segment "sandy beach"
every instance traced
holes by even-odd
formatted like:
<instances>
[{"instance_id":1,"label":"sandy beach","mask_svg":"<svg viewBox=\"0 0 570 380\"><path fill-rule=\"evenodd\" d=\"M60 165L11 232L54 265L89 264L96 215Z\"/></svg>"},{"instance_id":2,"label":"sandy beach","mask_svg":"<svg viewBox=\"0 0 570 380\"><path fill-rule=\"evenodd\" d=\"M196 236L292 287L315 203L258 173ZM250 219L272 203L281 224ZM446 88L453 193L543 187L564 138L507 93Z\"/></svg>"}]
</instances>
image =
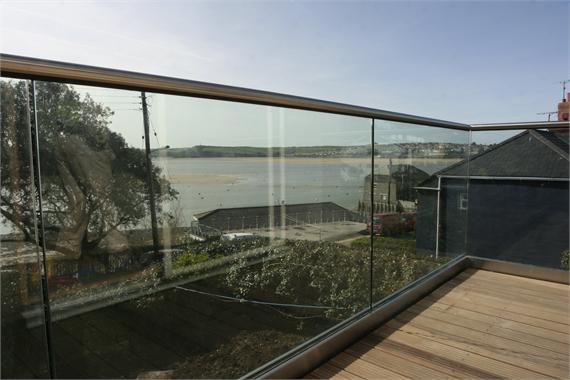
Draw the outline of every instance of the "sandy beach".
<instances>
[{"instance_id":1,"label":"sandy beach","mask_svg":"<svg viewBox=\"0 0 570 380\"><path fill-rule=\"evenodd\" d=\"M199 174L182 174L178 175L171 175L166 178L173 184L230 184L235 183L239 181L239 177L230 175L221 175Z\"/></svg>"}]
</instances>

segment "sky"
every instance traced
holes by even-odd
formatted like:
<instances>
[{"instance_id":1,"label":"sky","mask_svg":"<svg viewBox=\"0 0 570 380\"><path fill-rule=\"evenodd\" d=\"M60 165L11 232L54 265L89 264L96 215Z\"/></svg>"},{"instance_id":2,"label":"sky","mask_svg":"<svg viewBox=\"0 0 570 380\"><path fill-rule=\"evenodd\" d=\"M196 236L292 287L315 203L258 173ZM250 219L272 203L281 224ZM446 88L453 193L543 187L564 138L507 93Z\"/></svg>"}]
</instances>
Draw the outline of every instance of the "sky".
<instances>
[{"instance_id":1,"label":"sky","mask_svg":"<svg viewBox=\"0 0 570 380\"><path fill-rule=\"evenodd\" d=\"M3 0L0 4L0 52L246 87L347 103L466 123L481 123L546 120L540 112L553 111L562 95L560 80L570 79L570 6L568 1L550 2L378 1L52 1ZM150 113L159 139L154 145L189 146L199 144L234 145L261 145L265 144L314 145L343 142L356 145L367 138L367 120L248 105L232 105L155 94ZM140 114L128 109L136 95L116 91L100 92L97 100L106 102L117 111L112 125L124 133L130 144L140 143ZM410 140L439 140L440 133L409 132ZM460 141L464 136L448 136L449 140Z\"/></svg>"}]
</instances>

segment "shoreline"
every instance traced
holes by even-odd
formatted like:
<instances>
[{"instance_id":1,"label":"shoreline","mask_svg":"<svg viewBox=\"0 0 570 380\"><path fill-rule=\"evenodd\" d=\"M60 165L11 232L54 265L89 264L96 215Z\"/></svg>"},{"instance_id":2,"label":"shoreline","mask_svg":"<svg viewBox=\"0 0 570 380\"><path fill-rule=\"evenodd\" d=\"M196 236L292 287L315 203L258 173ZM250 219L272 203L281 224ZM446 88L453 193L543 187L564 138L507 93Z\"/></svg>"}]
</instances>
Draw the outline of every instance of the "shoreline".
<instances>
[{"instance_id":1,"label":"shoreline","mask_svg":"<svg viewBox=\"0 0 570 380\"><path fill-rule=\"evenodd\" d=\"M228 161L233 162L237 161L253 163L260 163L267 164L268 160L278 162L283 161L291 163L305 163L334 164L344 163L351 164L370 164L371 159L364 157L333 157L329 158L317 157L287 157L283 158L277 157L185 157L181 158L165 157L160 157L156 161L182 160L203 161ZM452 164L461 161L461 158L431 158L427 157L419 158L396 158L374 157L375 164L388 165L391 159L393 165L400 164L418 165L425 164Z\"/></svg>"},{"instance_id":2,"label":"shoreline","mask_svg":"<svg viewBox=\"0 0 570 380\"><path fill-rule=\"evenodd\" d=\"M175 184L220 184L218 185L227 184L234 184L239 182L241 178L238 176L233 175L213 174L174 174L166 176L166 177L170 183Z\"/></svg>"}]
</instances>

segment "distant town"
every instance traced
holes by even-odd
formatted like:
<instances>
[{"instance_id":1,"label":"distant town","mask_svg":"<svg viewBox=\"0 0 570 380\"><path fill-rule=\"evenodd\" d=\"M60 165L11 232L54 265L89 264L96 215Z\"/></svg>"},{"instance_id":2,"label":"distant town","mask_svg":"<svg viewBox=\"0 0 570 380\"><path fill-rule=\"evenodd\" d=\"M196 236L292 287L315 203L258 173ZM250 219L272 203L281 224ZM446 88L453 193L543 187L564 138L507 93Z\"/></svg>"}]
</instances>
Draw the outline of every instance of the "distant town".
<instances>
[{"instance_id":1,"label":"distant town","mask_svg":"<svg viewBox=\"0 0 570 380\"><path fill-rule=\"evenodd\" d=\"M235 157L278 157L282 155L289 157L318 158L341 157L368 157L371 149L369 145L349 146L319 146L297 147L260 147L238 146L233 147L227 146L218 146L199 145L191 147L163 149L152 154L158 156L174 158ZM464 158L469 145L456 143L431 143L409 143L387 144L376 144L374 148L376 157L396 158L401 157L428 158ZM480 153L492 146L472 143L470 149L472 155Z\"/></svg>"}]
</instances>

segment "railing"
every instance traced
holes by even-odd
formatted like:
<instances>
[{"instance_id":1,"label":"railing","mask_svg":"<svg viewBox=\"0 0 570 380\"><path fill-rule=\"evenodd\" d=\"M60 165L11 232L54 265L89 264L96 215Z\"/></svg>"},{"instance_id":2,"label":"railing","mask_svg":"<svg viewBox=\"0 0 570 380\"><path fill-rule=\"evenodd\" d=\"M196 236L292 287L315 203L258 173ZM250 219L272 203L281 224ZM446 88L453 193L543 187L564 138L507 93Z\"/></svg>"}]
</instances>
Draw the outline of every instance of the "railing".
<instances>
[{"instance_id":1,"label":"railing","mask_svg":"<svg viewBox=\"0 0 570 380\"><path fill-rule=\"evenodd\" d=\"M2 169L2 249L0 260L2 287L2 377L221 377L259 376L356 316L370 313L392 296L466 254L551 267L568 265L568 177L567 122L474 126L330 102L226 86L12 56L2 55Z\"/></svg>"},{"instance_id":2,"label":"railing","mask_svg":"<svg viewBox=\"0 0 570 380\"><path fill-rule=\"evenodd\" d=\"M469 126L464 124L369 108L269 92L188 80L93 67L84 65L73 64L2 54L0 58L2 62L2 75L10 77L64 82L68 83L87 84L139 91L145 91L248 103L307 110L359 117L376 118L401 122L416 123L425 125L464 130L468 130Z\"/></svg>"}]
</instances>

